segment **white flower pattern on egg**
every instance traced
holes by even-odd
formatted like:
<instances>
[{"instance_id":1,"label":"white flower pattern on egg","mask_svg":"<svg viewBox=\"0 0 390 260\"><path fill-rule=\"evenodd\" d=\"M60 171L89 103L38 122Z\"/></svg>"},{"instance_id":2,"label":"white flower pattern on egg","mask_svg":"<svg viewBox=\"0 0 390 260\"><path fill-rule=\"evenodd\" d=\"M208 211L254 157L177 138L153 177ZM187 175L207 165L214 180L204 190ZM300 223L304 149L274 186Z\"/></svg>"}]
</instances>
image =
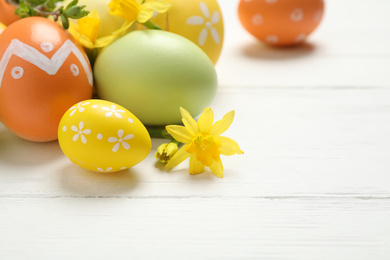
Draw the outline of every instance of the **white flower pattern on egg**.
<instances>
[{"instance_id":1,"label":"white flower pattern on egg","mask_svg":"<svg viewBox=\"0 0 390 260\"><path fill-rule=\"evenodd\" d=\"M89 129L83 129L84 127L84 123L81 121L80 120L79 127L77 127L73 125L71 126L71 130L77 133L73 136L72 140L75 142L79 139L79 136L82 143L86 144L87 142L87 140L85 136L83 135L87 135L91 134L91 130Z\"/></svg>"},{"instance_id":2,"label":"white flower pattern on egg","mask_svg":"<svg viewBox=\"0 0 390 260\"><path fill-rule=\"evenodd\" d=\"M107 117L112 117L110 116L114 115L118 118L122 118L122 115L119 113L125 113L125 111L121 109L117 109L116 105L111 105L111 108L106 107L102 107L103 110L108 111L105 115Z\"/></svg>"},{"instance_id":3,"label":"white flower pattern on egg","mask_svg":"<svg viewBox=\"0 0 390 260\"><path fill-rule=\"evenodd\" d=\"M105 170L99 167L99 168L96 169L100 172L110 172L114 169L111 167L109 167Z\"/></svg>"},{"instance_id":4,"label":"white flower pattern on egg","mask_svg":"<svg viewBox=\"0 0 390 260\"><path fill-rule=\"evenodd\" d=\"M200 2L200 8L204 17L200 16L192 16L187 19L186 23L189 25L203 25L205 26L202 30L199 36L198 41L199 46L203 46L206 42L209 32L210 30L210 33L213 39L216 44L220 44L221 40L219 34L217 30L214 26L215 25L221 20L220 18L220 14L218 11L214 11L210 18L210 13L209 9L205 3L204 2Z\"/></svg>"},{"instance_id":5,"label":"white flower pattern on egg","mask_svg":"<svg viewBox=\"0 0 390 260\"><path fill-rule=\"evenodd\" d=\"M76 112L77 111L81 112L80 113L85 111L84 105L85 106L89 104L90 104L90 102L80 102L78 103L74 106L69 109L72 110L72 111L69 116L73 116Z\"/></svg>"},{"instance_id":6,"label":"white flower pattern on egg","mask_svg":"<svg viewBox=\"0 0 390 260\"><path fill-rule=\"evenodd\" d=\"M130 144L124 141L126 141L131 139L135 137L134 136L133 134L129 134L124 137L124 131L125 130L122 129L118 130L118 137L109 137L108 140L109 143L117 143L113 146L112 150L113 152L117 152L119 149L122 144L122 146L123 148L127 150L130 149Z\"/></svg>"}]
</instances>

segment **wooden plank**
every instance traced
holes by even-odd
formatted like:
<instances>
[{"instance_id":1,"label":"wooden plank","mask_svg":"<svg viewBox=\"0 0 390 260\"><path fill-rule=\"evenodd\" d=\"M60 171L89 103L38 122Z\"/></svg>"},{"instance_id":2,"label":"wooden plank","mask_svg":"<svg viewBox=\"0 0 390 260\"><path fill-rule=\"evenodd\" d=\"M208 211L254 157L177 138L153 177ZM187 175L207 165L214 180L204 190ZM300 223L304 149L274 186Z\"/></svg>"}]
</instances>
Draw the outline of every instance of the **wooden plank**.
<instances>
[{"instance_id":1,"label":"wooden plank","mask_svg":"<svg viewBox=\"0 0 390 260\"><path fill-rule=\"evenodd\" d=\"M70 198L48 199L0 199L0 259L109 259L261 259L342 260L346 259L363 260L370 259L387 260L390 253L390 204L388 199L344 199L324 197L320 198L268 198L246 199L218 198L159 199L78 199Z\"/></svg>"}]
</instances>

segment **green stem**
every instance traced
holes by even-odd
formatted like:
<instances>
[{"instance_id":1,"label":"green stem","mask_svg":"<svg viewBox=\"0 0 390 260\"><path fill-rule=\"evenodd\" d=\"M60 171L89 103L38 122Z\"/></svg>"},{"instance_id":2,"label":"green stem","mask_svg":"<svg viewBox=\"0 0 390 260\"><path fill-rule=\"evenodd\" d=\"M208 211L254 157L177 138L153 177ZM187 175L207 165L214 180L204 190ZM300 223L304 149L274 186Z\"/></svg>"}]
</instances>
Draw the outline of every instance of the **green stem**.
<instances>
[{"instance_id":1,"label":"green stem","mask_svg":"<svg viewBox=\"0 0 390 260\"><path fill-rule=\"evenodd\" d=\"M85 47L84 51L85 50L90 62L92 69L93 67L95 62L98 54L98 50L97 48L91 49L86 49Z\"/></svg>"},{"instance_id":2,"label":"green stem","mask_svg":"<svg viewBox=\"0 0 390 260\"><path fill-rule=\"evenodd\" d=\"M147 22L143 23L143 25L150 29L162 30L162 28L157 25L149 20Z\"/></svg>"},{"instance_id":3,"label":"green stem","mask_svg":"<svg viewBox=\"0 0 390 260\"><path fill-rule=\"evenodd\" d=\"M158 138L169 139L173 139L171 135L167 132L165 128L147 127L147 129L151 138Z\"/></svg>"},{"instance_id":4,"label":"green stem","mask_svg":"<svg viewBox=\"0 0 390 260\"><path fill-rule=\"evenodd\" d=\"M173 140L172 138L171 143L175 143L180 147L182 143L181 143L174 139Z\"/></svg>"}]
</instances>

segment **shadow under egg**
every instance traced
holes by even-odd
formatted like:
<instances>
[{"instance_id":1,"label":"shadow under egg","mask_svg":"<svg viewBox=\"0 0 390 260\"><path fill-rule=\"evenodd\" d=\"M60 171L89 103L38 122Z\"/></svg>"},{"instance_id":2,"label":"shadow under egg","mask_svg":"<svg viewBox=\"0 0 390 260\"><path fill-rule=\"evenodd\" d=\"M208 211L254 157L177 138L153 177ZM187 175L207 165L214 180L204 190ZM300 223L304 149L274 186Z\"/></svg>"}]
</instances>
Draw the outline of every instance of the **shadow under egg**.
<instances>
[{"instance_id":1,"label":"shadow under egg","mask_svg":"<svg viewBox=\"0 0 390 260\"><path fill-rule=\"evenodd\" d=\"M113 197L122 195L132 191L139 185L139 175L134 169L129 169L118 172L107 173L90 171L73 164L68 164L60 170L61 177L60 177L63 188L72 194L77 196L96 197Z\"/></svg>"},{"instance_id":2,"label":"shadow under egg","mask_svg":"<svg viewBox=\"0 0 390 260\"><path fill-rule=\"evenodd\" d=\"M254 42L249 42L242 46L242 54L247 57L250 58L262 60L287 60L300 58L314 54L316 49L315 45L309 42L303 42L299 44L290 46L285 46L281 47L271 46L265 44L259 41L252 41Z\"/></svg>"},{"instance_id":3,"label":"shadow under egg","mask_svg":"<svg viewBox=\"0 0 390 260\"><path fill-rule=\"evenodd\" d=\"M10 131L6 129L3 125L0 125L0 163L2 162L16 165L21 166L31 166L45 164L52 162L64 156L57 141L46 142L34 142L25 140L17 136Z\"/></svg>"}]
</instances>

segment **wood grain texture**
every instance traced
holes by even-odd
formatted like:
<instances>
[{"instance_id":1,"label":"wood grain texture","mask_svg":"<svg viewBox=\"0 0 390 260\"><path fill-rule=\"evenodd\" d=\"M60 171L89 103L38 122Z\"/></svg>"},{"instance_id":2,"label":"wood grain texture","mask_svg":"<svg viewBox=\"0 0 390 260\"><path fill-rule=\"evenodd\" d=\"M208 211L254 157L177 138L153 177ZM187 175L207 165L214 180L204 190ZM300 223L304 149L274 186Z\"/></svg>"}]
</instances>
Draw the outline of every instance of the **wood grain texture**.
<instances>
[{"instance_id":1,"label":"wood grain texture","mask_svg":"<svg viewBox=\"0 0 390 260\"><path fill-rule=\"evenodd\" d=\"M50 199L25 199L0 199L1 220L0 253L3 259L130 259L307 259L341 259L387 259L390 252L389 224L390 210L388 200L377 200L326 198L306 198L302 199L286 198L250 199L213 198L163 199L93 199L68 198Z\"/></svg>"},{"instance_id":2,"label":"wood grain texture","mask_svg":"<svg viewBox=\"0 0 390 260\"><path fill-rule=\"evenodd\" d=\"M85 171L74 165L63 155L57 143L33 143L19 139L0 124L0 260L39 259L194 259L349 260L388 260L390 253L390 79L388 71L390 60L390 19L386 11L390 9L390 2L386 0L365 1L361 0L328 0L325 20L306 45L298 48L272 49L258 43L240 27L236 15L237 1L220 1L226 24L226 40L222 56L217 66L220 86L212 107L218 119L234 108L237 117L226 134L238 142L245 154L241 156L223 157L225 177L219 180L207 170L204 174L193 176L188 175L188 160L172 172L166 172L156 163L152 153L141 163L130 170L114 174L101 174ZM164 141L153 139L153 150Z\"/></svg>"}]
</instances>

